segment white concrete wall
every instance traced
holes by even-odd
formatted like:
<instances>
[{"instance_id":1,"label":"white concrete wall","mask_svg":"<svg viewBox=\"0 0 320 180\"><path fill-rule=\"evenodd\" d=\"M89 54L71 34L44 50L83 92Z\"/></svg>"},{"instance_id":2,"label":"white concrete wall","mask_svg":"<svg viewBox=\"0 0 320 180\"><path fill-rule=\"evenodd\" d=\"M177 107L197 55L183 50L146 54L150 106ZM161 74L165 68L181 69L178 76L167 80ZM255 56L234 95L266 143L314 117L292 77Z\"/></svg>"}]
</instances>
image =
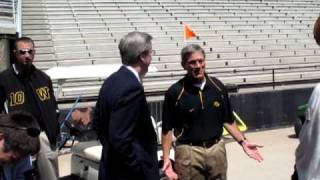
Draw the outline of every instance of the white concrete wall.
<instances>
[{"instance_id":1,"label":"white concrete wall","mask_svg":"<svg viewBox=\"0 0 320 180\"><path fill-rule=\"evenodd\" d=\"M9 52L10 52L9 45L9 40L7 39L0 39L0 72L6 69L10 63L10 59Z\"/></svg>"}]
</instances>

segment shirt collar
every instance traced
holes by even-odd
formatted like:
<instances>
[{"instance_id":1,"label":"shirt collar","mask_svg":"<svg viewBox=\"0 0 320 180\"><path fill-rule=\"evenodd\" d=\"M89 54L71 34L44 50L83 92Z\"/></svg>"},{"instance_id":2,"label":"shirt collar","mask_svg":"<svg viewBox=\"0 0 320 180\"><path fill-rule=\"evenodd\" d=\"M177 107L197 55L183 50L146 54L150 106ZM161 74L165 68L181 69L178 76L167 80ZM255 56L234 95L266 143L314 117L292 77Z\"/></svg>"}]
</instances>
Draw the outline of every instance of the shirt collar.
<instances>
[{"instance_id":1,"label":"shirt collar","mask_svg":"<svg viewBox=\"0 0 320 180\"><path fill-rule=\"evenodd\" d=\"M124 65L124 67L125 67L134 74L138 81L141 83L141 80L138 73L135 69L130 66Z\"/></svg>"},{"instance_id":2,"label":"shirt collar","mask_svg":"<svg viewBox=\"0 0 320 180\"><path fill-rule=\"evenodd\" d=\"M12 64L13 69L16 75L19 75L19 72L15 65L16 64Z\"/></svg>"},{"instance_id":3,"label":"shirt collar","mask_svg":"<svg viewBox=\"0 0 320 180\"><path fill-rule=\"evenodd\" d=\"M200 83L194 83L193 86L197 87L202 90L204 89L206 83L206 79L205 79Z\"/></svg>"}]
</instances>

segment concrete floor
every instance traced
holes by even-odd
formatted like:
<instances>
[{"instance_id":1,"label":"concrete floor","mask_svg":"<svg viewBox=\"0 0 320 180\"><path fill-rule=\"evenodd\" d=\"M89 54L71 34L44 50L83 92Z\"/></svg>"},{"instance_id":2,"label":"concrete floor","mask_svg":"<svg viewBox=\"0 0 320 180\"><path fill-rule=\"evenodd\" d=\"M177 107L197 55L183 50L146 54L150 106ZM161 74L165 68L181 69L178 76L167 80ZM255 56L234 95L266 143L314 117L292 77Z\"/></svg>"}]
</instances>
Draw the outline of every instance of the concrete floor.
<instances>
[{"instance_id":1,"label":"concrete floor","mask_svg":"<svg viewBox=\"0 0 320 180\"><path fill-rule=\"evenodd\" d=\"M259 150L264 158L263 162L259 163L247 157L240 146L235 142L227 139L227 144L226 146L227 150L229 167L228 168L228 180L288 180L293 172L294 160L295 160L294 153L296 148L298 144L298 139L294 135L294 131L293 127L287 127L285 128L253 132L246 133L246 136L249 140L265 146ZM59 160L60 176L62 177L70 174L70 166L71 154L66 154L59 156Z\"/></svg>"},{"instance_id":2,"label":"concrete floor","mask_svg":"<svg viewBox=\"0 0 320 180\"><path fill-rule=\"evenodd\" d=\"M260 151L264 159L264 161L260 163L252 159L248 158L239 145L235 142L227 143L227 150L229 167L228 170L228 180L289 180L293 170L295 158L295 150L298 144L298 140L295 136L293 127L288 127L290 128L285 128L270 130L248 133L246 133L246 137L251 141L264 146Z\"/></svg>"}]
</instances>

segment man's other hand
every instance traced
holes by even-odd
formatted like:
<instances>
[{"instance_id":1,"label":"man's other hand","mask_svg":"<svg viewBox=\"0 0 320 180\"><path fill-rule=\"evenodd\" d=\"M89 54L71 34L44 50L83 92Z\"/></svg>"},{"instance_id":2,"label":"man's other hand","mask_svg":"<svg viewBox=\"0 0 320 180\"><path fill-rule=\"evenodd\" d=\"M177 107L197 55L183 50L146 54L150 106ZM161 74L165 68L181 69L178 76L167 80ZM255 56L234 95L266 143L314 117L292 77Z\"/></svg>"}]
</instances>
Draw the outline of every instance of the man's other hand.
<instances>
[{"instance_id":1,"label":"man's other hand","mask_svg":"<svg viewBox=\"0 0 320 180\"><path fill-rule=\"evenodd\" d=\"M162 169L164 173L169 180L177 180L178 178L177 174L174 172L171 164L170 160L166 160L168 161L164 161L164 164Z\"/></svg>"}]
</instances>

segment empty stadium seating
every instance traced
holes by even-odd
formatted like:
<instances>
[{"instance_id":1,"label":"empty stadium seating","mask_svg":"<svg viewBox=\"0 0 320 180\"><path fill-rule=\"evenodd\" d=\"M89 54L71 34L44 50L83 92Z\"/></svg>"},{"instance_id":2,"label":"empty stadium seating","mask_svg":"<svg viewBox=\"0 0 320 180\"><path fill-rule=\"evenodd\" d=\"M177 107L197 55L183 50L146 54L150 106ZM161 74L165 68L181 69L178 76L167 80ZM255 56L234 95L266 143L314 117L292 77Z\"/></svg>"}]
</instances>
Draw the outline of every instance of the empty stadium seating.
<instances>
[{"instance_id":1,"label":"empty stadium seating","mask_svg":"<svg viewBox=\"0 0 320 180\"><path fill-rule=\"evenodd\" d=\"M0 3L0 35L3 34L15 34L16 32L16 25L14 17L15 16L13 11L14 7L14 4L12 0L2 0Z\"/></svg>"},{"instance_id":2,"label":"empty stadium seating","mask_svg":"<svg viewBox=\"0 0 320 180\"><path fill-rule=\"evenodd\" d=\"M320 48L314 43L312 31L315 19L319 16L320 2L316 0L265 0L261 1L249 0L146 0L139 1L131 0L45 0L41 1L31 0L23 0L23 35L31 37L36 40L37 52L35 63L41 69L46 70L54 66L90 65L120 63L120 58L117 46L121 37L131 31L146 31L154 37L153 44L154 53L152 65L158 68L158 72L149 73L144 82L146 93L160 92L166 90L168 86L183 76L185 72L180 65L180 50L187 43L195 43L201 45L207 53L207 73L216 76L226 83L249 84L306 80L320 77L318 60L320 55ZM64 83L60 98L71 98L81 94L88 96L96 96L103 79L79 79ZM197 37L184 42L182 26L186 22L196 33ZM54 81L56 87L58 82Z\"/></svg>"}]
</instances>

